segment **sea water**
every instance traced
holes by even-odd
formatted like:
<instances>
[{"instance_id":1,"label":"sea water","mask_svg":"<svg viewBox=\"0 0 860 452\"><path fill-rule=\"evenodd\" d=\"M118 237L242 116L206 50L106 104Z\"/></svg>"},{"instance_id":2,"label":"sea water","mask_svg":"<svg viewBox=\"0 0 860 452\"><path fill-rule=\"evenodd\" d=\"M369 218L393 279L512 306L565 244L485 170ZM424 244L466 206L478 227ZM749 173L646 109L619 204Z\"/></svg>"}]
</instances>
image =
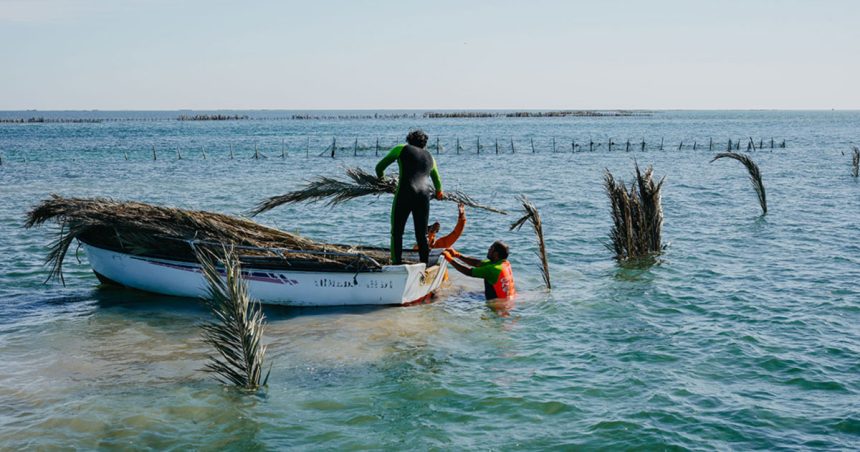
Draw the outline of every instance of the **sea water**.
<instances>
[{"instance_id":1,"label":"sea water","mask_svg":"<svg viewBox=\"0 0 860 452\"><path fill-rule=\"evenodd\" d=\"M318 119L288 119L297 112L229 112L251 117L236 121L175 121L182 112L2 112L1 118L123 118L93 123L0 124L0 448L222 448L551 449L557 448L660 449L857 449L860 445L860 181L850 176L851 145L860 142L860 113L755 111L663 112L621 117L426 119L417 111L396 119L333 117L375 112L310 112ZM271 379L261 394L249 395L227 388L201 369L212 350L202 342L199 325L210 317L199 302L100 286L81 251L72 246L65 267L65 285L48 282L43 260L56 228L22 229L26 211L51 194L133 200L240 215L262 199L296 189L316 175L338 176L350 165L369 169L414 126L426 130L446 189L462 190L481 202L510 210L508 217L469 209L466 230L456 246L462 253L481 257L493 240L509 242L519 296L512 307L487 306L479 282L456 276L434 303L404 308L266 309ZM665 254L651 268L621 268L606 247L611 220L603 182L604 170L629 182L636 163L666 177L663 192ZM390 198L369 197L330 208L319 204L282 206L256 220L321 241L385 246L388 242ZM527 194L543 215L553 289L544 289L532 230L508 231L518 209L517 194ZM762 170L769 210L764 217L744 167L734 160L709 161L733 139L745 153L750 139L765 146L750 153ZM432 202L431 217L449 231L457 220L455 204Z\"/></svg>"}]
</instances>

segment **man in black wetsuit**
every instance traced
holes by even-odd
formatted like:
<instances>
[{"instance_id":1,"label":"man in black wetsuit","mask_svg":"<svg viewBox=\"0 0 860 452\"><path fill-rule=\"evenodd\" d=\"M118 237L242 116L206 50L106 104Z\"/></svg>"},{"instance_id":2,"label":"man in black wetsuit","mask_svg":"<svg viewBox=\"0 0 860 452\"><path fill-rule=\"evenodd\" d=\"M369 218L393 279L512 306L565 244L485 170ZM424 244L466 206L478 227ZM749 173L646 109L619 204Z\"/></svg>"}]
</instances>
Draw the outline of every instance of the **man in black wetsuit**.
<instances>
[{"instance_id":1,"label":"man in black wetsuit","mask_svg":"<svg viewBox=\"0 0 860 452\"><path fill-rule=\"evenodd\" d=\"M394 265L401 263L403 235L407 219L411 213L415 230L415 235L419 250L420 262L428 263L429 249L426 233L429 214L429 201L435 187L435 197L441 200L443 195L441 183L435 161L432 156L425 148L428 138L422 130L412 130L406 138L407 144L395 146L376 166L376 176L382 178L387 167L396 160L399 168L399 180L391 212L391 258ZM428 176L432 179L433 187L428 184Z\"/></svg>"}]
</instances>

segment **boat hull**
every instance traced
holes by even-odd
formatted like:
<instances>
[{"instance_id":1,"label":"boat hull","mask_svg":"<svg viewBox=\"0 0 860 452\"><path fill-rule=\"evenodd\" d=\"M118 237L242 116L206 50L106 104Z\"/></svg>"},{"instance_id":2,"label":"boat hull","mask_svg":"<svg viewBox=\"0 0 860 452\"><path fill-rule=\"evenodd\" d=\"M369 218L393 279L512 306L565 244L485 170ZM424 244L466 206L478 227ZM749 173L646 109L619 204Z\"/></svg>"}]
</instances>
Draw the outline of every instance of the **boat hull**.
<instances>
[{"instance_id":1,"label":"boat hull","mask_svg":"<svg viewBox=\"0 0 860 452\"><path fill-rule=\"evenodd\" d=\"M427 301L442 283L447 263L444 259L440 259L439 264L427 269L424 263L389 266L383 266L380 271L358 272L301 271L243 268L243 277L247 283L250 296L264 304L291 306L397 305L406 305ZM165 295L187 297L207 297L208 287L199 264L132 255L103 249L85 243L82 244L92 268L100 277L131 288Z\"/></svg>"}]
</instances>

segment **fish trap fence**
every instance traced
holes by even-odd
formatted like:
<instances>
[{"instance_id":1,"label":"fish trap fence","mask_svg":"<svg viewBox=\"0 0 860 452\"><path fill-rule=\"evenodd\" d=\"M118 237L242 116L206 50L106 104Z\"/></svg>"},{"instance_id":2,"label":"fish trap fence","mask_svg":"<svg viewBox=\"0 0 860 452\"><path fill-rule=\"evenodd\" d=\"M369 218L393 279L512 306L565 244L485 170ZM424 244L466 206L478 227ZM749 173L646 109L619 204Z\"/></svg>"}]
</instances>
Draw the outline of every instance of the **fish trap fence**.
<instances>
[{"instance_id":1,"label":"fish trap fence","mask_svg":"<svg viewBox=\"0 0 860 452\"><path fill-rule=\"evenodd\" d=\"M401 136L384 136L344 137L315 135L260 139L249 142L234 140L228 143L183 145L170 142L150 144L143 146L133 144L109 149L88 149L72 151L111 156L127 160L240 159L264 159L298 157L318 157L327 158L350 157L382 157L393 147L404 142ZM743 151L783 149L787 148L786 139L764 138L727 138L718 140L713 138L684 140L671 143L662 138L658 139L569 138L559 137L510 137L502 138L478 136L447 136L431 139L425 147L432 153L438 155L480 155L485 154L622 152ZM10 149L0 149L0 166L35 159L30 151ZM62 160L63 152L54 152L53 156Z\"/></svg>"}]
</instances>

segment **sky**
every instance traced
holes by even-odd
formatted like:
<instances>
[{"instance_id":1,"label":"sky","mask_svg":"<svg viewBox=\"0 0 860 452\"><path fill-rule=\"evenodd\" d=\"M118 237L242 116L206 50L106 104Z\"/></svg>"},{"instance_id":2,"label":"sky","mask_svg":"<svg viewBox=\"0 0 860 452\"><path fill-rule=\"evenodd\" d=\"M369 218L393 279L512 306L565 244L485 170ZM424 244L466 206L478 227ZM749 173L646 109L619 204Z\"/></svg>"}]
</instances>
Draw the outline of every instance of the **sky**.
<instances>
[{"instance_id":1,"label":"sky","mask_svg":"<svg viewBox=\"0 0 860 452\"><path fill-rule=\"evenodd\" d=\"M0 110L338 109L860 109L860 0L807 0L495 1L441 0L317 1L0 0Z\"/></svg>"}]
</instances>

